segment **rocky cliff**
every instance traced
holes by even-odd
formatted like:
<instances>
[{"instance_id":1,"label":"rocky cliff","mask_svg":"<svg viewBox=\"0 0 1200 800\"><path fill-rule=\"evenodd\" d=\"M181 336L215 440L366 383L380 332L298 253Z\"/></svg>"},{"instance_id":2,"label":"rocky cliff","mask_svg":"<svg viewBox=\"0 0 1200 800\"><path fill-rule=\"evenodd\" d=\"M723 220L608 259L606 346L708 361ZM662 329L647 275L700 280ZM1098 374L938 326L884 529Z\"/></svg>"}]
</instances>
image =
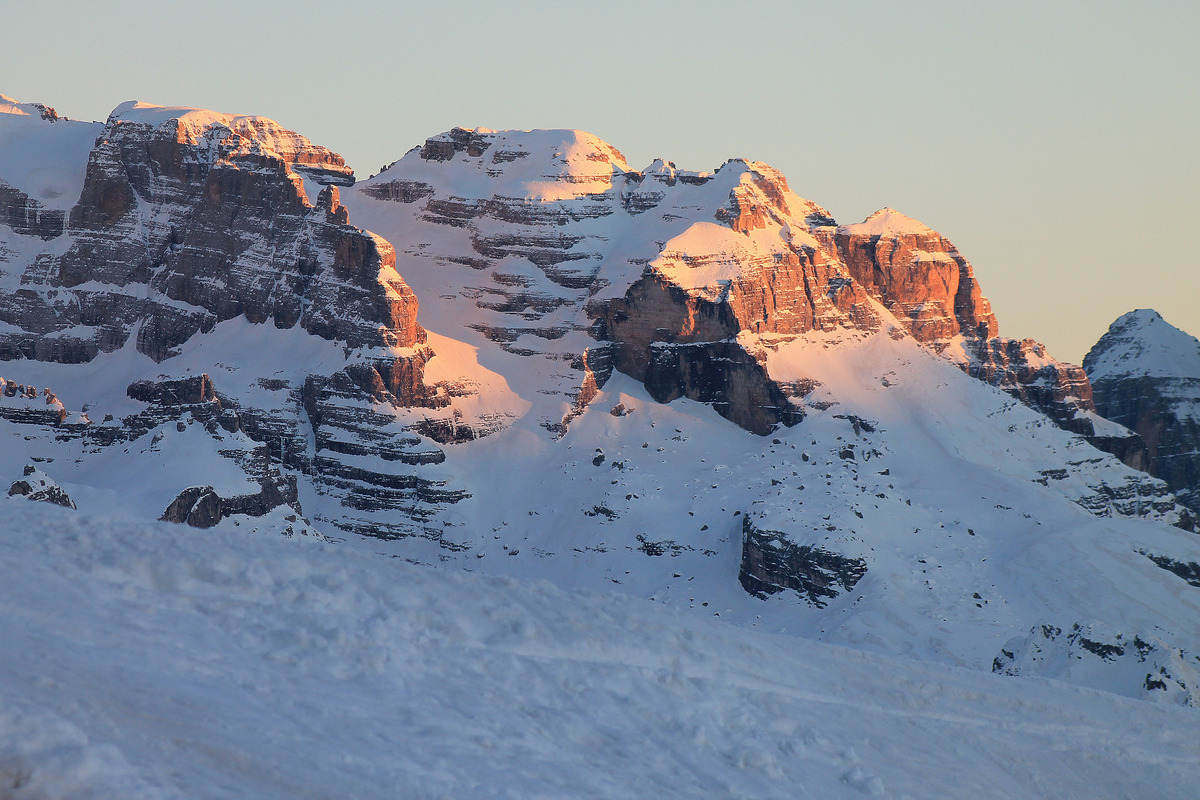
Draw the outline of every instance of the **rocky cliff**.
<instances>
[{"instance_id":1,"label":"rocky cliff","mask_svg":"<svg viewBox=\"0 0 1200 800\"><path fill-rule=\"evenodd\" d=\"M26 272L22 283L32 288L44 280L45 292L8 299L0 318L24 327L28 332L4 337L7 352L47 360L82 361L123 346L136 325L138 350L161 362L196 333L238 316L284 328L298 324L316 335L358 346L412 347L424 341L416 322L416 299L394 270L394 254L389 244L349 225L335 186L351 184L354 178L340 157L267 120L129 103L114 110L90 154L81 195L69 215L70 242L61 256ZM304 181L325 185L310 201Z\"/></svg>"},{"instance_id":2,"label":"rocky cliff","mask_svg":"<svg viewBox=\"0 0 1200 800\"><path fill-rule=\"evenodd\" d=\"M1194 650L1190 591L1200 546L1172 527L1190 519L1165 484L1091 448L1077 431L1128 442L1131 436L1089 411L1088 380L1032 342L1002 338L970 265L944 236L889 209L844 227L765 164L735 158L712 172L687 172L662 159L635 170L614 147L584 132L456 130L432 137L372 178L356 184L338 156L264 119L126 103L105 123L87 124L1 106L0 174L11 191L0 220L0 432L5 437L4 482L26 498L54 483L81 511L223 530L314 533L408 561L553 580L594 591L624 591L742 622L848 644L990 668L1000 646L1045 621L1113 617L1116 631L1148 631L1161 621L1185 634L1164 646Z\"/></svg>"},{"instance_id":3,"label":"rocky cliff","mask_svg":"<svg viewBox=\"0 0 1200 800\"><path fill-rule=\"evenodd\" d=\"M1124 460L1132 465L1164 480L1184 503L1200 515L1200 341L1168 323L1155 310L1143 309L1130 312L1117 319L1084 358L1084 367L1092 381L1097 413L1138 433L1144 443L1144 452L1136 451Z\"/></svg>"},{"instance_id":4,"label":"rocky cliff","mask_svg":"<svg viewBox=\"0 0 1200 800\"><path fill-rule=\"evenodd\" d=\"M6 290L0 298L0 358L82 364L126 348L161 363L177 357L186 344L233 319L298 332L338 345L342 363L321 364L283 381L298 397L307 385L338 385L337 399L322 389L281 408L258 408L244 398L227 398L229 411L242 411L269 459L268 436L281 460L282 430L291 431L295 453L316 441L312 456L295 456L316 484L336 494L349 474L377 483L385 478L365 465L334 464L346 455L322 454L340 437L328 435L352 415L336 413L345 403L421 410L401 424L392 412L374 426L438 432L454 411L448 391L425 381L425 367L435 355L417 321L418 299L395 270L395 251L388 241L352 225L338 192L355 181L341 157L268 119L129 102L117 107L102 127L32 115L21 105L4 120L5 131L75 170L77 184L58 193L29 177L11 158L0 159L0 196L0 269ZM214 520L257 502L222 498L204 518ZM395 436L418 452L441 453L418 433ZM289 492L272 488L267 507L296 502L294 485ZM134 415L138 436L161 421ZM85 152L77 140L87 132L94 138ZM46 209L30 193L55 197Z\"/></svg>"}]
</instances>

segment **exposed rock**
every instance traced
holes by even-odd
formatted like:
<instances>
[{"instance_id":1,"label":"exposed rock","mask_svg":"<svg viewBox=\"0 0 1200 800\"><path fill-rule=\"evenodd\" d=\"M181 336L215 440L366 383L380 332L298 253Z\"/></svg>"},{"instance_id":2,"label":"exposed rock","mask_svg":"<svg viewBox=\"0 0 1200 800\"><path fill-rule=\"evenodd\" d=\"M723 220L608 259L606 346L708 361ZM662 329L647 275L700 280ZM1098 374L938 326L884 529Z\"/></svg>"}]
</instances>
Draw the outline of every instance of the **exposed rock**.
<instances>
[{"instance_id":1,"label":"exposed rock","mask_svg":"<svg viewBox=\"0 0 1200 800\"><path fill-rule=\"evenodd\" d=\"M42 471L31 465L27 465L24 469L24 478L14 482L8 492L8 497L21 496L33 501L48 502L73 509L77 506L60 486Z\"/></svg>"},{"instance_id":2,"label":"exposed rock","mask_svg":"<svg viewBox=\"0 0 1200 800\"><path fill-rule=\"evenodd\" d=\"M32 385L22 384L0 377L0 419L5 419L15 423L51 426L57 426L68 418L68 411L49 388L39 389Z\"/></svg>"},{"instance_id":3,"label":"exposed rock","mask_svg":"<svg viewBox=\"0 0 1200 800\"><path fill-rule=\"evenodd\" d=\"M196 528L207 528L215 526L222 518L222 500L213 490L211 486L198 486L185 489L175 498L167 508L160 520L179 524L184 523Z\"/></svg>"},{"instance_id":4,"label":"exposed rock","mask_svg":"<svg viewBox=\"0 0 1200 800\"><path fill-rule=\"evenodd\" d=\"M371 409L366 400L364 387L347 370L329 377L309 376L298 395L311 429L314 450L295 448L290 455L292 463L302 467L324 494L336 496L341 506L339 526L351 531L384 539L416 535L440 538L440 532L426 530L423 523L440 509L467 496L464 491L447 487L447 480L437 479L428 467L445 461L443 450L428 442L421 433L396 422L394 418ZM387 395L380 395L378 399L386 403Z\"/></svg>"},{"instance_id":5,"label":"exposed rock","mask_svg":"<svg viewBox=\"0 0 1200 800\"><path fill-rule=\"evenodd\" d=\"M1200 563L1194 562L1182 561L1165 556L1156 555L1143 550L1139 552L1161 568L1173 573L1194 587L1200 588Z\"/></svg>"},{"instance_id":6,"label":"exposed rock","mask_svg":"<svg viewBox=\"0 0 1200 800\"><path fill-rule=\"evenodd\" d=\"M394 250L382 239L348 225L334 185L354 182L340 157L265 119L127 104L115 110L91 154L81 195L70 215L71 242L60 258L26 271L23 283L44 286L52 292L0 297L0 319L26 332L4 334L1 352L42 360L83 361L121 346L136 327L138 349L161 362L192 336L237 315L283 327L301 326L320 337L345 341L352 347L408 347L424 342L424 333L416 324L417 299L394 270ZM303 186L305 178L327 184L313 205Z\"/></svg>"},{"instance_id":7,"label":"exposed rock","mask_svg":"<svg viewBox=\"0 0 1200 800\"><path fill-rule=\"evenodd\" d=\"M206 402L218 402L211 379L206 373L199 376L181 379L156 381L144 380L135 381L127 387L127 395L134 400L166 406L176 406L191 405Z\"/></svg>"},{"instance_id":8,"label":"exposed rock","mask_svg":"<svg viewBox=\"0 0 1200 800\"><path fill-rule=\"evenodd\" d=\"M1122 454L1127 463L1165 481L1183 504L1200 514L1200 341L1166 322L1158 313L1151 310L1137 310L1129 313L1116 320L1083 360L1092 382L1097 413L1136 432L1144 444L1144 452L1134 449Z\"/></svg>"},{"instance_id":9,"label":"exposed rock","mask_svg":"<svg viewBox=\"0 0 1200 800\"><path fill-rule=\"evenodd\" d=\"M64 211L47 209L38 201L0 179L0 226L6 226L23 235L34 236L47 240L56 238L64 232L66 219Z\"/></svg>"},{"instance_id":10,"label":"exposed rock","mask_svg":"<svg viewBox=\"0 0 1200 800\"><path fill-rule=\"evenodd\" d=\"M1136 634L1114 631L1097 623L1074 623L1068 631L1054 625L1033 626L1026 636L1015 638L1007 642L993 661L992 671L1002 675L1048 677L1149 700L1193 707L1200 701L1200 658L1169 642L1161 630L1145 631Z\"/></svg>"},{"instance_id":11,"label":"exposed rock","mask_svg":"<svg viewBox=\"0 0 1200 800\"><path fill-rule=\"evenodd\" d=\"M236 515L260 517L284 504L298 509L295 479L283 482L282 489L278 481L268 479L261 480L261 490L255 493L222 497L210 486L195 486L184 489L168 506L160 520L175 523L185 523L192 527L205 528L213 527L223 519ZM264 446L262 452L267 452Z\"/></svg>"},{"instance_id":12,"label":"exposed rock","mask_svg":"<svg viewBox=\"0 0 1200 800\"><path fill-rule=\"evenodd\" d=\"M839 227L836 232L836 245L851 275L857 283L880 300L920 342L934 344L961 335L984 339L998 335L998 327L989 303L982 295L971 266L949 240L920 223L888 207L874 213L862 223Z\"/></svg>"},{"instance_id":13,"label":"exposed rock","mask_svg":"<svg viewBox=\"0 0 1200 800\"><path fill-rule=\"evenodd\" d=\"M792 590L813 606L824 608L830 600L845 592L850 591L867 572L867 564L862 558L850 558L817 546L796 544L787 534L776 531L758 529L747 516L743 516L743 541L739 581L747 592L761 599L788 589Z\"/></svg>"},{"instance_id":14,"label":"exposed rock","mask_svg":"<svg viewBox=\"0 0 1200 800\"><path fill-rule=\"evenodd\" d=\"M966 372L976 378L1006 391L1027 405L1044 413L1059 426L1090 438L1094 435L1093 423L1084 412L1093 410L1092 389L1085 371L1074 365L1056 361L1048 355L1043 345L1031 339L1021 340L993 337L976 339L966 344L970 358L962 364Z\"/></svg>"},{"instance_id":15,"label":"exposed rock","mask_svg":"<svg viewBox=\"0 0 1200 800\"><path fill-rule=\"evenodd\" d=\"M1059 426L1091 438L1095 434L1086 412L1092 409L1092 390L1086 374L1079 367L1052 359L1039 342L998 337L997 320L974 275L972 267L948 239L919 222L887 207L857 224L838 227L833 239L853 278L892 312L915 338L955 361L970 375L1003 390L1050 417ZM1094 442L1118 449L1131 445L1097 436Z\"/></svg>"}]
</instances>

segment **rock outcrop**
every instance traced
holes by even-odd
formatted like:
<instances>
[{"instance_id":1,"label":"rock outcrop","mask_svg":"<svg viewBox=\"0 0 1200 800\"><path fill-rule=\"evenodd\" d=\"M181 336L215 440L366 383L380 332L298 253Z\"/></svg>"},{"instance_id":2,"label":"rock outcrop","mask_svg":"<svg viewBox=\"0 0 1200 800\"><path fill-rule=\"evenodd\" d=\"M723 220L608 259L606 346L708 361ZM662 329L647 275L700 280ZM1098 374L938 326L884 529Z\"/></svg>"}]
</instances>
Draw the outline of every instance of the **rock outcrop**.
<instances>
[{"instance_id":1,"label":"rock outcrop","mask_svg":"<svg viewBox=\"0 0 1200 800\"><path fill-rule=\"evenodd\" d=\"M745 514L743 520L742 558L738 578L743 588L749 593L762 599L782 591L792 590L816 608L824 608L831 599L851 590L867 572L867 564L863 559L847 557L816 545L797 545L788 534L757 528Z\"/></svg>"},{"instance_id":2,"label":"rock outcrop","mask_svg":"<svg viewBox=\"0 0 1200 800\"><path fill-rule=\"evenodd\" d=\"M8 492L9 497L23 497L32 501L47 502L73 509L77 507L63 488L42 471L32 465L27 465L24 469L22 478L11 485Z\"/></svg>"},{"instance_id":3,"label":"rock outcrop","mask_svg":"<svg viewBox=\"0 0 1200 800\"><path fill-rule=\"evenodd\" d=\"M971 376L1002 389L1028 405L1041 411L1065 428L1092 438L1095 433L1087 413L1093 409L1091 391L1086 373L1077 366L1054 360L1036 340L1000 338L997 320L974 275L973 268L948 239L923 224L887 207L857 224L838 227L832 238L855 281L881 302L916 339L959 364Z\"/></svg>"},{"instance_id":4,"label":"rock outcrop","mask_svg":"<svg viewBox=\"0 0 1200 800\"><path fill-rule=\"evenodd\" d=\"M340 157L267 119L127 103L114 111L91 152L80 197L69 214L70 242L61 256L41 258L27 269L21 283L40 290L6 295L0 303L0 319L24 331L0 335L0 357L79 362L120 347L136 329L138 350L159 361L171 356L184 341L222 321L239 316L284 328L297 325L322 338L344 341L351 347L410 348L424 342L424 332L416 325L417 299L394 269L394 251L386 241L349 225L336 186L353 184L353 176ZM311 201L305 183L324 186Z\"/></svg>"},{"instance_id":5,"label":"rock outcrop","mask_svg":"<svg viewBox=\"0 0 1200 800\"><path fill-rule=\"evenodd\" d=\"M998 325L989 303L982 295L971 266L950 241L921 223L889 208L883 208L860 223L838 227L833 235L837 250L855 281L882 303L913 336L923 343L938 346L960 335L985 340L998 334Z\"/></svg>"},{"instance_id":6,"label":"rock outcrop","mask_svg":"<svg viewBox=\"0 0 1200 800\"><path fill-rule=\"evenodd\" d=\"M1182 503L1200 515L1200 341L1171 325L1153 310L1137 310L1119 317L1084 358L1084 368L1091 379L1097 413L1139 434L1145 450L1132 449L1124 458L1127 463L1165 481Z\"/></svg>"},{"instance_id":7,"label":"rock outcrop","mask_svg":"<svg viewBox=\"0 0 1200 800\"><path fill-rule=\"evenodd\" d=\"M16 423L56 426L68 419L68 413L64 405L58 400L57 395L48 388L39 389L32 385L23 384L0 377L0 419L6 419Z\"/></svg>"},{"instance_id":8,"label":"rock outcrop","mask_svg":"<svg viewBox=\"0 0 1200 800\"><path fill-rule=\"evenodd\" d=\"M993 661L992 671L1003 675L1048 677L1127 695L1185 706L1194 706L1200 703L1200 658L1171 643L1158 630L1135 633L1115 631L1098 623L1075 623L1067 630L1054 625L1035 625L1027 635L1007 642Z\"/></svg>"},{"instance_id":9,"label":"rock outcrop","mask_svg":"<svg viewBox=\"0 0 1200 800\"><path fill-rule=\"evenodd\" d=\"M65 230L66 214L61 210L47 209L41 202L0 179L0 225L8 227L19 234L49 240L60 236Z\"/></svg>"}]
</instances>

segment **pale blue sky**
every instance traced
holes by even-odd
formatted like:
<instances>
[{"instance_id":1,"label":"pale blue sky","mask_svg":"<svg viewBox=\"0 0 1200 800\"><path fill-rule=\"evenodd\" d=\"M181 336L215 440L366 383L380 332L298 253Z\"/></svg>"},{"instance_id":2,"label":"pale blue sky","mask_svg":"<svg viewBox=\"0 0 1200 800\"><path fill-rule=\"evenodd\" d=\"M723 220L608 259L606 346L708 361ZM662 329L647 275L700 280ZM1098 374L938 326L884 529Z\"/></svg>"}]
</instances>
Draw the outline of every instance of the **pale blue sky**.
<instances>
[{"instance_id":1,"label":"pale blue sky","mask_svg":"<svg viewBox=\"0 0 1200 800\"><path fill-rule=\"evenodd\" d=\"M1079 3L717 2L570 2L271 3L45 2L5 9L0 91L22 101L45 102L74 118L103 119L116 104L131 99L269 116L342 154L363 178L435 133L457 125L502 128L572 127L589 130L617 146L638 167L661 155L683 168L711 170L731 156L763 160L784 171L794 191L829 208L840 222L853 222L888 204L951 237L972 264L1007 336L1039 338L1059 358L1077 362L1117 315L1136 307L1155 307L1173 324L1200 335L1200 151L1200 2Z\"/></svg>"}]
</instances>

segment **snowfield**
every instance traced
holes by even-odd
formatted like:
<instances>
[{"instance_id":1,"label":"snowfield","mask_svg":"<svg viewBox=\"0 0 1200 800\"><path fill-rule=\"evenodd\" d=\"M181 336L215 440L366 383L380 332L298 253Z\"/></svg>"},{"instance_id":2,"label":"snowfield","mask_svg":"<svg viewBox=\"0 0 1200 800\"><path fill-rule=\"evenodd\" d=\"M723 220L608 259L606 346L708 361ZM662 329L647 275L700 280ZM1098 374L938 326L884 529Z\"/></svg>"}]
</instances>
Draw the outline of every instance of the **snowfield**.
<instances>
[{"instance_id":1,"label":"snowfield","mask_svg":"<svg viewBox=\"0 0 1200 800\"><path fill-rule=\"evenodd\" d=\"M769 633L622 595L565 592L548 583L432 569L317 540L131 523L8 498L0 503L0 797L10 800L65 798L528 798L1193 797L1200 782L1200 719L1193 709L1143 702L1039 678L1008 678Z\"/></svg>"}]
</instances>

